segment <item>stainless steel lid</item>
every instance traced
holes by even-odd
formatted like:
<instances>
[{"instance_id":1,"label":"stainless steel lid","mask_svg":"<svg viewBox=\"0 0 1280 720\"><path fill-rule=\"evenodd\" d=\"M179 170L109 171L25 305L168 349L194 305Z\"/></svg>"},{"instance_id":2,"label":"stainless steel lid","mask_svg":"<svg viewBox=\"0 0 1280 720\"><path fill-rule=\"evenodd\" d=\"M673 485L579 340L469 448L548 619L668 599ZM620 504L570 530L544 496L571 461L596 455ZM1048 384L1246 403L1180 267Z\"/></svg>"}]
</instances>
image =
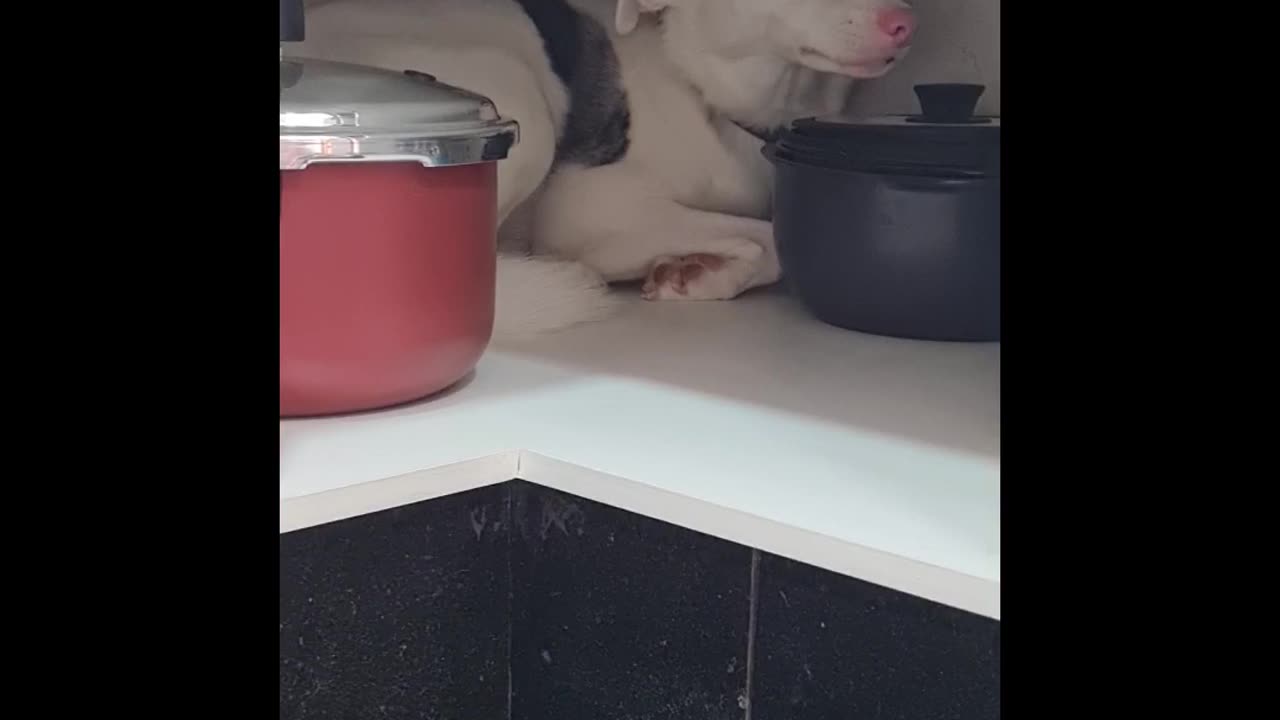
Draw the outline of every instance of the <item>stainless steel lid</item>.
<instances>
[{"instance_id":1,"label":"stainless steel lid","mask_svg":"<svg viewBox=\"0 0 1280 720\"><path fill-rule=\"evenodd\" d=\"M469 164L504 159L519 136L516 122L501 118L492 102L481 96L440 82L428 74L411 71L401 73L357 65L283 56L280 63L280 170L298 170L316 162L417 162L430 167Z\"/></svg>"}]
</instances>

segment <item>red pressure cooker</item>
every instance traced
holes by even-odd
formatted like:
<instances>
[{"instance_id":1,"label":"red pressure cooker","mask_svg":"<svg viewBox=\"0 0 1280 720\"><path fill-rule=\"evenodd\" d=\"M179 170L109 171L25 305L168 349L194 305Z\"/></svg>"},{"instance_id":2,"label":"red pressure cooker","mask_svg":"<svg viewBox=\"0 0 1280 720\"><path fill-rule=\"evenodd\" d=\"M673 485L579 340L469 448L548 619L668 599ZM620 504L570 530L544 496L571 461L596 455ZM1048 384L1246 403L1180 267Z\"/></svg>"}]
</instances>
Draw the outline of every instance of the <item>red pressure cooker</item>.
<instances>
[{"instance_id":1,"label":"red pressure cooker","mask_svg":"<svg viewBox=\"0 0 1280 720\"><path fill-rule=\"evenodd\" d=\"M472 370L489 341L494 313L496 245L496 164L517 140L517 124L501 118L491 101L418 72L400 72L282 55L280 113L280 411L282 417L339 413L383 407L427 396L452 385Z\"/></svg>"}]
</instances>

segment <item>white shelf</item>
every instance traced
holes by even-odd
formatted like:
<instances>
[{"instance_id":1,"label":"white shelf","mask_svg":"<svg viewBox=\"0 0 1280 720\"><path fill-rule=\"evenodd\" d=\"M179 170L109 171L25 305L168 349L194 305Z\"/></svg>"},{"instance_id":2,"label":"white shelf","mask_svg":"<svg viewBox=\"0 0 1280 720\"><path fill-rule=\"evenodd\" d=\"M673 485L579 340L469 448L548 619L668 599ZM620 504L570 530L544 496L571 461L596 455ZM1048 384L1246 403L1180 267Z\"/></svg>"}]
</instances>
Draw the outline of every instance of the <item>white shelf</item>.
<instances>
[{"instance_id":1,"label":"white shelf","mask_svg":"<svg viewBox=\"0 0 1280 720\"><path fill-rule=\"evenodd\" d=\"M472 377L442 397L393 410L337 418L281 422L281 532L519 477L985 615L999 618L999 345L908 342L847 332L811 320L789 297L766 292L727 303L629 303L618 317L520 345L491 348Z\"/></svg>"}]
</instances>

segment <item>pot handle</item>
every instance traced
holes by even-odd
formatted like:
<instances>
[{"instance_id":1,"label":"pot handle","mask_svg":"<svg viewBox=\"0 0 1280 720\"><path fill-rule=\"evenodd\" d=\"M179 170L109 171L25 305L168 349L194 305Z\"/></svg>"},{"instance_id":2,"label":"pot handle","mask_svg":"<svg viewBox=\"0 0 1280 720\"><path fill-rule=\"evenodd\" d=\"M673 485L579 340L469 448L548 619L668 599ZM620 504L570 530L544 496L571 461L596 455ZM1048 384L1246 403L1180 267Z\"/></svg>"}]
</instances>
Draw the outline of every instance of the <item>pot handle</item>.
<instances>
[{"instance_id":1,"label":"pot handle","mask_svg":"<svg viewBox=\"0 0 1280 720\"><path fill-rule=\"evenodd\" d=\"M303 0L279 0L280 17L279 36L279 42L302 42L305 38L305 22L303 4Z\"/></svg>"},{"instance_id":2,"label":"pot handle","mask_svg":"<svg viewBox=\"0 0 1280 720\"><path fill-rule=\"evenodd\" d=\"M305 18L303 0L279 0L279 42L302 42L305 38ZM279 193L280 205L278 214L282 215L283 197L283 171L279 177ZM282 63L282 68L286 67Z\"/></svg>"}]
</instances>

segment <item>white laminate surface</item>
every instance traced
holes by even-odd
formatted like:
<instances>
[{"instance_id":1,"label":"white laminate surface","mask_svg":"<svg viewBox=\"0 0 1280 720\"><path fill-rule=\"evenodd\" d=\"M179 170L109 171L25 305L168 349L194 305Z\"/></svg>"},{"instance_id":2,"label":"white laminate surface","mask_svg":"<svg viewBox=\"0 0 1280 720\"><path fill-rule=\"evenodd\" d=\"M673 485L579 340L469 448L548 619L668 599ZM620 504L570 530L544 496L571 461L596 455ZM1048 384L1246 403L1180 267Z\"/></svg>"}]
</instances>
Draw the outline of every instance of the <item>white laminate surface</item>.
<instances>
[{"instance_id":1,"label":"white laminate surface","mask_svg":"<svg viewBox=\"0 0 1280 720\"><path fill-rule=\"evenodd\" d=\"M281 531L519 477L990 616L999 617L999 345L918 342L875 337L828 327L810 318L790 297L766 292L727 303L629 303L616 318L519 345L493 347L469 379L442 397L386 411L337 418L281 421Z\"/></svg>"}]
</instances>

